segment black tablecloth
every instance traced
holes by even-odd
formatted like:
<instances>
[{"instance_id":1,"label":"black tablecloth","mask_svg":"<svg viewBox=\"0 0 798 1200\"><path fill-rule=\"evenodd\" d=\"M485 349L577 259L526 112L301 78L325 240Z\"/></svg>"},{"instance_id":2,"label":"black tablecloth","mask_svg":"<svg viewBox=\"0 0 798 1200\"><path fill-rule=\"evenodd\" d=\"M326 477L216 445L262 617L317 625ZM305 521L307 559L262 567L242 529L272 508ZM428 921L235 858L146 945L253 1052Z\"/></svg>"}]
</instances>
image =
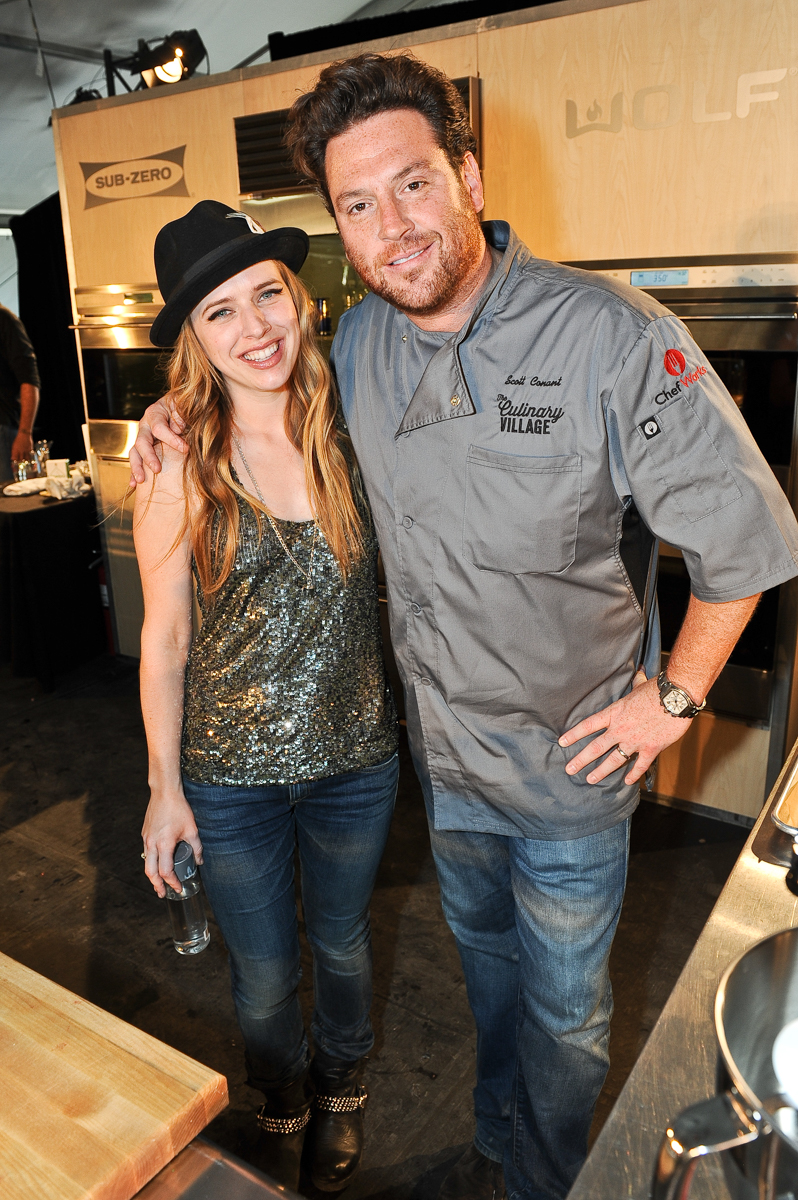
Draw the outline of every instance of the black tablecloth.
<instances>
[{"instance_id":1,"label":"black tablecloth","mask_svg":"<svg viewBox=\"0 0 798 1200\"><path fill-rule=\"evenodd\" d=\"M63 501L45 501L39 495L27 497L7 497L0 495L0 660L11 663L13 675L36 677L45 688L52 687L55 676L102 652L107 647L97 572L99 541L94 494Z\"/></svg>"}]
</instances>

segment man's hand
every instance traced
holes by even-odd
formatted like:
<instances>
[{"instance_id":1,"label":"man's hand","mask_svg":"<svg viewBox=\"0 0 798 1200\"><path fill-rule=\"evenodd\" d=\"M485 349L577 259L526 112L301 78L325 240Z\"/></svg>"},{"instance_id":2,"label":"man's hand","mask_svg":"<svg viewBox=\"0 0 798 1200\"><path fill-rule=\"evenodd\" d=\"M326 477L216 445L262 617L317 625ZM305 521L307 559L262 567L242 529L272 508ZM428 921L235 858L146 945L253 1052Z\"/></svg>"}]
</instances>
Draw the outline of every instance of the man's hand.
<instances>
[{"instance_id":1,"label":"man's hand","mask_svg":"<svg viewBox=\"0 0 798 1200\"><path fill-rule=\"evenodd\" d=\"M571 776L606 753L607 758L586 777L588 783L597 783L621 768L635 755L623 780L630 785L642 777L659 753L686 733L693 721L670 715L660 703L656 679L646 680L642 671L637 671L630 693L565 732L559 739L560 746L567 747L591 734L600 733L567 764L566 771ZM686 690L696 704L701 703L720 673L741 633L753 613L759 598L758 594L735 601L708 603L691 596L686 616L669 658L667 673L670 680Z\"/></svg>"},{"instance_id":2,"label":"man's hand","mask_svg":"<svg viewBox=\"0 0 798 1200\"><path fill-rule=\"evenodd\" d=\"M161 469L161 461L155 450L156 442L162 442L184 455L188 452L188 445L179 435L185 427L182 419L172 407L169 393L154 404L148 407L140 420L138 433L135 444L130 451L130 461L131 473L129 487L134 488L145 481L144 464L156 475Z\"/></svg>"},{"instance_id":3,"label":"man's hand","mask_svg":"<svg viewBox=\"0 0 798 1200\"><path fill-rule=\"evenodd\" d=\"M26 460L30 460L33 453L33 443L31 433L18 432L12 445L11 454L11 460L12 464Z\"/></svg>"},{"instance_id":4,"label":"man's hand","mask_svg":"<svg viewBox=\"0 0 798 1200\"><path fill-rule=\"evenodd\" d=\"M682 736L692 724L691 720L672 716L661 706L656 679L647 680L641 670L635 677L631 692L603 710L582 721L559 738L560 746L567 747L591 734L603 732L589 743L564 769L573 776L589 764L607 754L607 758L586 777L589 784L598 783L612 773L629 765L624 782L631 785L642 778L659 753ZM636 755L635 762L628 760Z\"/></svg>"}]
</instances>

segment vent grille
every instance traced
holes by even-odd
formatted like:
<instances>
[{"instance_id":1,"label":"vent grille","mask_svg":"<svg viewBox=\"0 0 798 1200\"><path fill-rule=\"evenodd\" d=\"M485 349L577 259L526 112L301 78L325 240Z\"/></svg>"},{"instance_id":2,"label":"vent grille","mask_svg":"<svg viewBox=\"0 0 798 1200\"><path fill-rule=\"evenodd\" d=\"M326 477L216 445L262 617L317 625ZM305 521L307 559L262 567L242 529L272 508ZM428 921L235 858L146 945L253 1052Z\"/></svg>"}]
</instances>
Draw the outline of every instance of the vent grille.
<instances>
[{"instance_id":1,"label":"vent grille","mask_svg":"<svg viewBox=\"0 0 798 1200\"><path fill-rule=\"evenodd\" d=\"M313 191L313 187L293 170L285 143L288 109L235 118L235 130L240 194L257 198L265 198ZM469 119L477 141L477 160L480 161L480 101L479 80L474 77L463 77L452 81L458 89L469 113Z\"/></svg>"},{"instance_id":2,"label":"vent grille","mask_svg":"<svg viewBox=\"0 0 798 1200\"><path fill-rule=\"evenodd\" d=\"M235 129L240 193L268 196L311 191L312 187L293 170L284 140L287 123L288 108L266 113L261 113L235 119Z\"/></svg>"}]
</instances>

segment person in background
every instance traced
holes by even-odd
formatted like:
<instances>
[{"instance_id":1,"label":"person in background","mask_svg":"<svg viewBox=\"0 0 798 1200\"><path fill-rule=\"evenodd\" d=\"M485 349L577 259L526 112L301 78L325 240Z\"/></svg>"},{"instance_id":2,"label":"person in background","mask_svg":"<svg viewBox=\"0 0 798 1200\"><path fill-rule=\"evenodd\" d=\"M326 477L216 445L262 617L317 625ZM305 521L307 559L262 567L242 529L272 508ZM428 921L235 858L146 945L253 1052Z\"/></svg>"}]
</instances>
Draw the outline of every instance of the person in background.
<instances>
[{"instance_id":1,"label":"person in background","mask_svg":"<svg viewBox=\"0 0 798 1200\"><path fill-rule=\"evenodd\" d=\"M372 293L341 318L332 353L344 412L374 513L386 575L392 641L405 690L408 739L424 793L444 912L457 942L478 1034L474 1141L441 1185L443 1200L533 1200L563 1200L584 1161L595 1103L606 1077L612 1000L608 963L625 887L630 817L639 800L639 784L660 752L685 734L755 608L760 592L798 575L798 524L733 401L681 322L649 295L601 277L536 258L504 221L479 222L484 198L473 133L457 89L442 73L406 54L365 54L324 67L314 88L294 101L287 123L296 169L313 183L335 217L348 257ZM658 537L683 551L693 594L666 671L662 672L654 587ZM137 446L147 462L155 459L152 436L182 450L163 404L146 412Z\"/></svg>"},{"instance_id":2,"label":"person in background","mask_svg":"<svg viewBox=\"0 0 798 1200\"><path fill-rule=\"evenodd\" d=\"M325 1192L343 1189L359 1167L363 1138L363 1059L371 1047L371 953L368 906L393 813L398 772L396 715L382 660L376 576L377 542L348 437L340 424L329 370L315 343L315 307L296 274L308 251L308 236L295 228L264 233L252 220L216 201L203 201L159 232L155 250L157 278L166 303L153 324L151 338L160 348L174 346L168 379L187 428L188 456L164 448L162 469L137 490L133 528L145 599L140 674L151 796L143 827L145 870L159 896L179 885L172 857L179 839L191 844L230 957L234 1000L245 1047L249 1083L264 1093L258 1161L281 1186L297 1190L303 1149L312 1183ZM313 1065L296 990L301 973L294 880L295 847L300 863L303 915L314 963ZM203 626L192 637L192 575L196 581Z\"/></svg>"},{"instance_id":3,"label":"person in background","mask_svg":"<svg viewBox=\"0 0 798 1200\"><path fill-rule=\"evenodd\" d=\"M33 448L32 433L38 407L40 380L34 351L23 324L17 316L4 306L0 304L0 480L10 480L14 475L12 463L30 458Z\"/></svg>"}]
</instances>

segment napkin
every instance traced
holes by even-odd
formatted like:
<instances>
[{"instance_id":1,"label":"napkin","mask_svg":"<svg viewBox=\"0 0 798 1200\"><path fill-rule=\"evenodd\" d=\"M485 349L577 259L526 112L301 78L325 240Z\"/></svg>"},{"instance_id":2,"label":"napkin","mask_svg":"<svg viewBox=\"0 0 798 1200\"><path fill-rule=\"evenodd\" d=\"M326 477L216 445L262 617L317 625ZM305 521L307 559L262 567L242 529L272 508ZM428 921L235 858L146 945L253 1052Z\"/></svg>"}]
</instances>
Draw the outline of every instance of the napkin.
<instances>
[{"instance_id":1,"label":"napkin","mask_svg":"<svg viewBox=\"0 0 798 1200\"><path fill-rule=\"evenodd\" d=\"M82 475L76 471L68 478L49 477L46 481L46 494L55 499L73 498L77 496L87 494L91 489L91 484L87 483Z\"/></svg>"},{"instance_id":2,"label":"napkin","mask_svg":"<svg viewBox=\"0 0 798 1200\"><path fill-rule=\"evenodd\" d=\"M21 496L32 495L43 491L46 487L48 482L46 478L36 478L28 480L21 481L10 484L3 489L3 494L7 496Z\"/></svg>"}]
</instances>

